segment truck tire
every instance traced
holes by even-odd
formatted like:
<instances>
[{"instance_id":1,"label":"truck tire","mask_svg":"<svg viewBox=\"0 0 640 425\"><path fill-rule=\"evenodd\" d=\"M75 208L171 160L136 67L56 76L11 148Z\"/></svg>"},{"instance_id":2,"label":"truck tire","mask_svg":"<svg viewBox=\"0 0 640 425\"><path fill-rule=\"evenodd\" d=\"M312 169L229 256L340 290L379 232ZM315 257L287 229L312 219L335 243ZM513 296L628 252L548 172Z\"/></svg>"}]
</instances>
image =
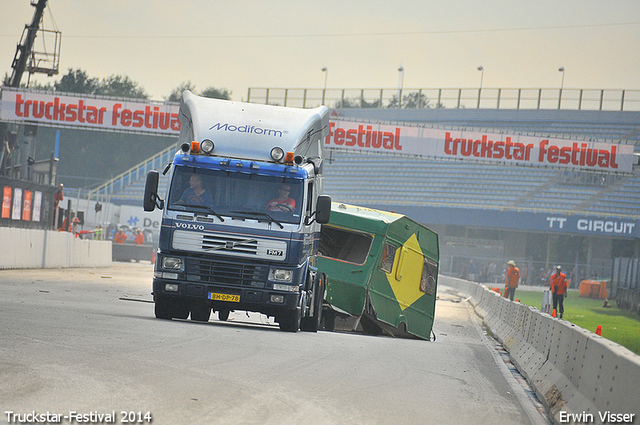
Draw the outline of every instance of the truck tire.
<instances>
[{"instance_id":1,"label":"truck tire","mask_svg":"<svg viewBox=\"0 0 640 425\"><path fill-rule=\"evenodd\" d=\"M230 311L229 309L221 309L219 310L218 311L218 317L220 321L227 321Z\"/></svg>"},{"instance_id":2,"label":"truck tire","mask_svg":"<svg viewBox=\"0 0 640 425\"><path fill-rule=\"evenodd\" d=\"M173 304L171 308L173 318L175 318L185 320L189 317L190 309L187 303L183 301L179 301L177 302L171 304Z\"/></svg>"},{"instance_id":3,"label":"truck tire","mask_svg":"<svg viewBox=\"0 0 640 425\"><path fill-rule=\"evenodd\" d=\"M210 318L211 312L211 308L208 304L204 303L197 303L192 306L191 311L191 320L201 322L208 322Z\"/></svg>"},{"instance_id":4,"label":"truck tire","mask_svg":"<svg viewBox=\"0 0 640 425\"><path fill-rule=\"evenodd\" d=\"M157 296L155 298L154 312L156 318L166 320L172 320L172 310L170 301L166 298Z\"/></svg>"},{"instance_id":5,"label":"truck tire","mask_svg":"<svg viewBox=\"0 0 640 425\"><path fill-rule=\"evenodd\" d=\"M300 329L301 321L302 309L302 305L301 305L304 301L304 296L301 295L299 299L298 305L295 309L291 310L285 310L279 315L278 320L279 326L281 331L292 332L296 332Z\"/></svg>"},{"instance_id":6,"label":"truck tire","mask_svg":"<svg viewBox=\"0 0 640 425\"><path fill-rule=\"evenodd\" d=\"M170 320L174 318L183 319L187 319L189 315L189 307L183 302L174 300L170 297L160 296L156 296L154 310L156 318L167 320Z\"/></svg>"}]
</instances>

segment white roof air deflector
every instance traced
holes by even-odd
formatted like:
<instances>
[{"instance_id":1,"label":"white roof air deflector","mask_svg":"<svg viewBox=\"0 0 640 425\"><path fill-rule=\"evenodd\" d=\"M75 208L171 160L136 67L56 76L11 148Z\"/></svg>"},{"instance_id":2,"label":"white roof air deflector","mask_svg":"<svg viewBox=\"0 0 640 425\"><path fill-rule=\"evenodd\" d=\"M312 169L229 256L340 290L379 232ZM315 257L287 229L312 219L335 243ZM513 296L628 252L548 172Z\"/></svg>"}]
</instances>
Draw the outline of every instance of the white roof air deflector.
<instances>
[{"instance_id":1,"label":"white roof air deflector","mask_svg":"<svg viewBox=\"0 0 640 425\"><path fill-rule=\"evenodd\" d=\"M286 152L293 152L304 157L323 157L324 141L328 133L329 109L323 106L312 109L303 109L253 104L206 98L194 95L189 91L185 91L182 96L180 111L181 131L179 144L211 139L215 145L213 155L273 162L270 153L275 146L280 147Z\"/></svg>"}]
</instances>

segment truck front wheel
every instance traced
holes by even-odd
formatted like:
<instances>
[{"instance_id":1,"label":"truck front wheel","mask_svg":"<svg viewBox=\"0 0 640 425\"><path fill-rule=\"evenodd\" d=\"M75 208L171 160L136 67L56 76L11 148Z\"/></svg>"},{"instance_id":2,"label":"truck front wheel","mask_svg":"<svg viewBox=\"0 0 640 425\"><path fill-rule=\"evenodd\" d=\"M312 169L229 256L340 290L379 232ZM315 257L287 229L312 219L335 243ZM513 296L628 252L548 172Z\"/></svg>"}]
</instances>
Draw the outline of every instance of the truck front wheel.
<instances>
[{"instance_id":1,"label":"truck front wheel","mask_svg":"<svg viewBox=\"0 0 640 425\"><path fill-rule=\"evenodd\" d=\"M189 316L189 308L187 304L179 300L175 300L169 297L161 296L155 296L155 305L154 309L156 318L170 320L174 318L185 319Z\"/></svg>"},{"instance_id":2,"label":"truck front wheel","mask_svg":"<svg viewBox=\"0 0 640 425\"><path fill-rule=\"evenodd\" d=\"M292 332L296 332L300 329L302 309L299 305L298 307L292 310L288 310L283 312L279 315L278 320L279 326L281 331Z\"/></svg>"},{"instance_id":3,"label":"truck front wheel","mask_svg":"<svg viewBox=\"0 0 640 425\"><path fill-rule=\"evenodd\" d=\"M230 310L226 309L221 309L219 310L218 311L218 317L220 321L227 321L228 318L230 313Z\"/></svg>"},{"instance_id":4,"label":"truck front wheel","mask_svg":"<svg viewBox=\"0 0 640 425\"><path fill-rule=\"evenodd\" d=\"M161 319L168 320L172 320L172 312L171 303L165 297L161 297L157 296L155 300L154 310L156 318Z\"/></svg>"},{"instance_id":5,"label":"truck front wheel","mask_svg":"<svg viewBox=\"0 0 640 425\"><path fill-rule=\"evenodd\" d=\"M211 314L211 308L208 304L204 303L197 303L192 306L191 311L191 320L201 322L208 322Z\"/></svg>"}]
</instances>

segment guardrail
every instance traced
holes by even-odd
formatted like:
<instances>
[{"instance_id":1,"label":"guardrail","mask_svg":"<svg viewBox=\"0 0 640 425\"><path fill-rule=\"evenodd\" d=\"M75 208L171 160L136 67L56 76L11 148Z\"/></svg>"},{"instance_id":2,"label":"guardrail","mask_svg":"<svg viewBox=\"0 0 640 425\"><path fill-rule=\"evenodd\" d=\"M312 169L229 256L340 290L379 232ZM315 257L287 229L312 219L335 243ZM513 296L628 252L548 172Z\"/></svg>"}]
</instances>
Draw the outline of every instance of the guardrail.
<instances>
[{"instance_id":1,"label":"guardrail","mask_svg":"<svg viewBox=\"0 0 640 425\"><path fill-rule=\"evenodd\" d=\"M617 344L570 323L541 312L535 308L511 301L476 283L440 275L438 284L450 287L470 297L470 301L492 334L503 344L517 368L525 377L547 409L554 423L605 423L616 422L615 418L620 418L619 422L631 422L640 416L640 406L638 402L638 383L640 379L640 356ZM583 414L592 415L571 421L567 419ZM613 422L609 416L603 420L602 415L615 415Z\"/></svg>"},{"instance_id":2,"label":"guardrail","mask_svg":"<svg viewBox=\"0 0 640 425\"><path fill-rule=\"evenodd\" d=\"M308 108L324 105L335 108L422 109L444 108L449 109L541 109L640 111L640 90L610 89L571 89L549 88L381 88L362 89L332 88L328 89L306 88L271 88L249 87L246 102Z\"/></svg>"}]
</instances>

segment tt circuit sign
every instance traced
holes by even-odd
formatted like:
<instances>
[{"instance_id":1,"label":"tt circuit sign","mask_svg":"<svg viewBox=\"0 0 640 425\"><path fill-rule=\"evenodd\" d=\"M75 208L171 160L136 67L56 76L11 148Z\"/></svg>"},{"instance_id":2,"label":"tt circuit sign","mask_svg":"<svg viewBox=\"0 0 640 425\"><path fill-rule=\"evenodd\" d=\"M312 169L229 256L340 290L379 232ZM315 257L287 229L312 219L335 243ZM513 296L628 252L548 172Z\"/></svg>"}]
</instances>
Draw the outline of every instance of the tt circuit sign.
<instances>
[{"instance_id":1,"label":"tt circuit sign","mask_svg":"<svg viewBox=\"0 0 640 425\"><path fill-rule=\"evenodd\" d=\"M545 230L554 231L562 231L595 235L614 235L630 237L637 237L640 233L637 220L627 219L608 219L592 218L576 216L562 216L550 215L545 217L549 228Z\"/></svg>"},{"instance_id":2,"label":"tt circuit sign","mask_svg":"<svg viewBox=\"0 0 640 425\"><path fill-rule=\"evenodd\" d=\"M449 159L483 161L506 164L530 166L567 168L614 173L632 173L633 157L633 145L599 142L571 139L561 139L524 135L458 130L450 130L413 126L402 126L373 123L364 123L342 120L333 120L330 124L330 132L325 141L325 147L353 150L372 151Z\"/></svg>"},{"instance_id":3,"label":"tt circuit sign","mask_svg":"<svg viewBox=\"0 0 640 425\"><path fill-rule=\"evenodd\" d=\"M545 233L570 234L587 236L612 237L617 239L634 238L640 238L640 220L629 218L600 217L585 215L579 215L552 214L540 212L524 212L458 208L396 205L366 205L373 208L392 210L409 216L419 222L434 225L446 225L456 223L463 223L467 226L477 227L511 229L521 231L531 231Z\"/></svg>"},{"instance_id":4,"label":"tt circuit sign","mask_svg":"<svg viewBox=\"0 0 640 425\"><path fill-rule=\"evenodd\" d=\"M87 129L154 134L161 134L170 136L178 135L180 131L179 106L141 101L133 99L104 98L85 95L61 94L46 92L34 92L27 90L3 88L0 115L1 121L20 122L29 122L37 124L52 126L62 126Z\"/></svg>"}]
</instances>

